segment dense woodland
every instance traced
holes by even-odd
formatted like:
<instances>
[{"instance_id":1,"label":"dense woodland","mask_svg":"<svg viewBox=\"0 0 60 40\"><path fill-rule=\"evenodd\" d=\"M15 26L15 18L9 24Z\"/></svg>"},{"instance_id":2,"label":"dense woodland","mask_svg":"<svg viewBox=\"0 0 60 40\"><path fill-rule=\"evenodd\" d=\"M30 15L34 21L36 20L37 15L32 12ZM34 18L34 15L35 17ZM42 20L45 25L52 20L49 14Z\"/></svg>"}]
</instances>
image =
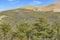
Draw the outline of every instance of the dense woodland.
<instances>
[{"instance_id":1,"label":"dense woodland","mask_svg":"<svg viewBox=\"0 0 60 40\"><path fill-rule=\"evenodd\" d=\"M13 29L12 27L14 27L9 23L1 23L0 26L0 40L60 40L60 22L56 21L51 24L47 21L48 20L43 17L39 17L38 19L40 19L33 23L28 24L30 23L24 22L26 21L19 23L21 24L16 24L15 28L16 26L16 28Z\"/></svg>"}]
</instances>

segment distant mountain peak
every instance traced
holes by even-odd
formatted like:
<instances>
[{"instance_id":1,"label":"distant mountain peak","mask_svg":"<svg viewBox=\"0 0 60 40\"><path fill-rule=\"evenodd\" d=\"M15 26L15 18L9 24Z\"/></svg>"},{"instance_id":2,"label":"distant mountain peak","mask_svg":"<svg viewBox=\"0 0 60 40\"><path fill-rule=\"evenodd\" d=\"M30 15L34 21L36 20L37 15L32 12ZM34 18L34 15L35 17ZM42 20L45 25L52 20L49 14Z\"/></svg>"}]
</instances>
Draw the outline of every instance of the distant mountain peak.
<instances>
[{"instance_id":1,"label":"distant mountain peak","mask_svg":"<svg viewBox=\"0 0 60 40\"><path fill-rule=\"evenodd\" d=\"M21 8L26 9L32 10L36 8L37 7L31 6L25 6Z\"/></svg>"},{"instance_id":2,"label":"distant mountain peak","mask_svg":"<svg viewBox=\"0 0 60 40\"><path fill-rule=\"evenodd\" d=\"M35 6L24 6L21 8L33 8Z\"/></svg>"},{"instance_id":3,"label":"distant mountain peak","mask_svg":"<svg viewBox=\"0 0 60 40\"><path fill-rule=\"evenodd\" d=\"M36 7L34 6L25 6L21 8L26 9L27 9L35 11L49 11L60 12L60 2L55 2L55 3L45 6Z\"/></svg>"}]
</instances>

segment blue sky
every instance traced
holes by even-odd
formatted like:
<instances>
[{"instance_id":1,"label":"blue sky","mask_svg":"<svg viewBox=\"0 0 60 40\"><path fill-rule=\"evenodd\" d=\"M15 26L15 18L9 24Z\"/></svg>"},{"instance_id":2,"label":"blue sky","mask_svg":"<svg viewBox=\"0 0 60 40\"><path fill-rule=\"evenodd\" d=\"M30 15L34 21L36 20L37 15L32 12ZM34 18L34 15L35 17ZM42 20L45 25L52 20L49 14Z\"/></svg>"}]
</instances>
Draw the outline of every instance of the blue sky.
<instances>
[{"instance_id":1,"label":"blue sky","mask_svg":"<svg viewBox=\"0 0 60 40\"><path fill-rule=\"evenodd\" d=\"M22 6L43 6L56 2L58 0L0 0L0 11L10 10L11 9L18 8Z\"/></svg>"}]
</instances>

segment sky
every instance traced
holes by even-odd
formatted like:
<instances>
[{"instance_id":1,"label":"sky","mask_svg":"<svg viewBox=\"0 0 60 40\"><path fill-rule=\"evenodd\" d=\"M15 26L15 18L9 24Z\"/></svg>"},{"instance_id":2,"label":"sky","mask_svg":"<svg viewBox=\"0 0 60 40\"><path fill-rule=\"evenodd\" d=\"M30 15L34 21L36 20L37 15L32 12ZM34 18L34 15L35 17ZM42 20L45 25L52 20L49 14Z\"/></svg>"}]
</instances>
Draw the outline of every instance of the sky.
<instances>
[{"instance_id":1,"label":"sky","mask_svg":"<svg viewBox=\"0 0 60 40\"><path fill-rule=\"evenodd\" d=\"M43 6L51 4L55 2L57 2L57 0L0 0L0 11L2 11L14 9L24 6Z\"/></svg>"}]
</instances>

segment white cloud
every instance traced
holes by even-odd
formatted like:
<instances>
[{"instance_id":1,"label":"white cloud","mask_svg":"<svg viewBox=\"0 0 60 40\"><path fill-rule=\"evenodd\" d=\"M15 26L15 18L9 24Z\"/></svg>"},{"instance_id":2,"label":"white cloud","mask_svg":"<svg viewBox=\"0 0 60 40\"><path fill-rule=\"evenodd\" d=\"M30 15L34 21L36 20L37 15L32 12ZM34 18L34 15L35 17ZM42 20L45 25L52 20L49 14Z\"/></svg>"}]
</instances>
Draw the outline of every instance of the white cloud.
<instances>
[{"instance_id":1,"label":"white cloud","mask_svg":"<svg viewBox=\"0 0 60 40\"><path fill-rule=\"evenodd\" d=\"M8 0L9 4L15 4L19 3L19 0Z\"/></svg>"},{"instance_id":2,"label":"white cloud","mask_svg":"<svg viewBox=\"0 0 60 40\"><path fill-rule=\"evenodd\" d=\"M39 1L33 1L33 3L37 3L38 4L43 3Z\"/></svg>"},{"instance_id":3,"label":"white cloud","mask_svg":"<svg viewBox=\"0 0 60 40\"><path fill-rule=\"evenodd\" d=\"M28 4L33 5L41 4L43 2L36 0L32 0L34 1Z\"/></svg>"},{"instance_id":4,"label":"white cloud","mask_svg":"<svg viewBox=\"0 0 60 40\"><path fill-rule=\"evenodd\" d=\"M9 0L7 1L11 1L11 2L15 0Z\"/></svg>"}]
</instances>

